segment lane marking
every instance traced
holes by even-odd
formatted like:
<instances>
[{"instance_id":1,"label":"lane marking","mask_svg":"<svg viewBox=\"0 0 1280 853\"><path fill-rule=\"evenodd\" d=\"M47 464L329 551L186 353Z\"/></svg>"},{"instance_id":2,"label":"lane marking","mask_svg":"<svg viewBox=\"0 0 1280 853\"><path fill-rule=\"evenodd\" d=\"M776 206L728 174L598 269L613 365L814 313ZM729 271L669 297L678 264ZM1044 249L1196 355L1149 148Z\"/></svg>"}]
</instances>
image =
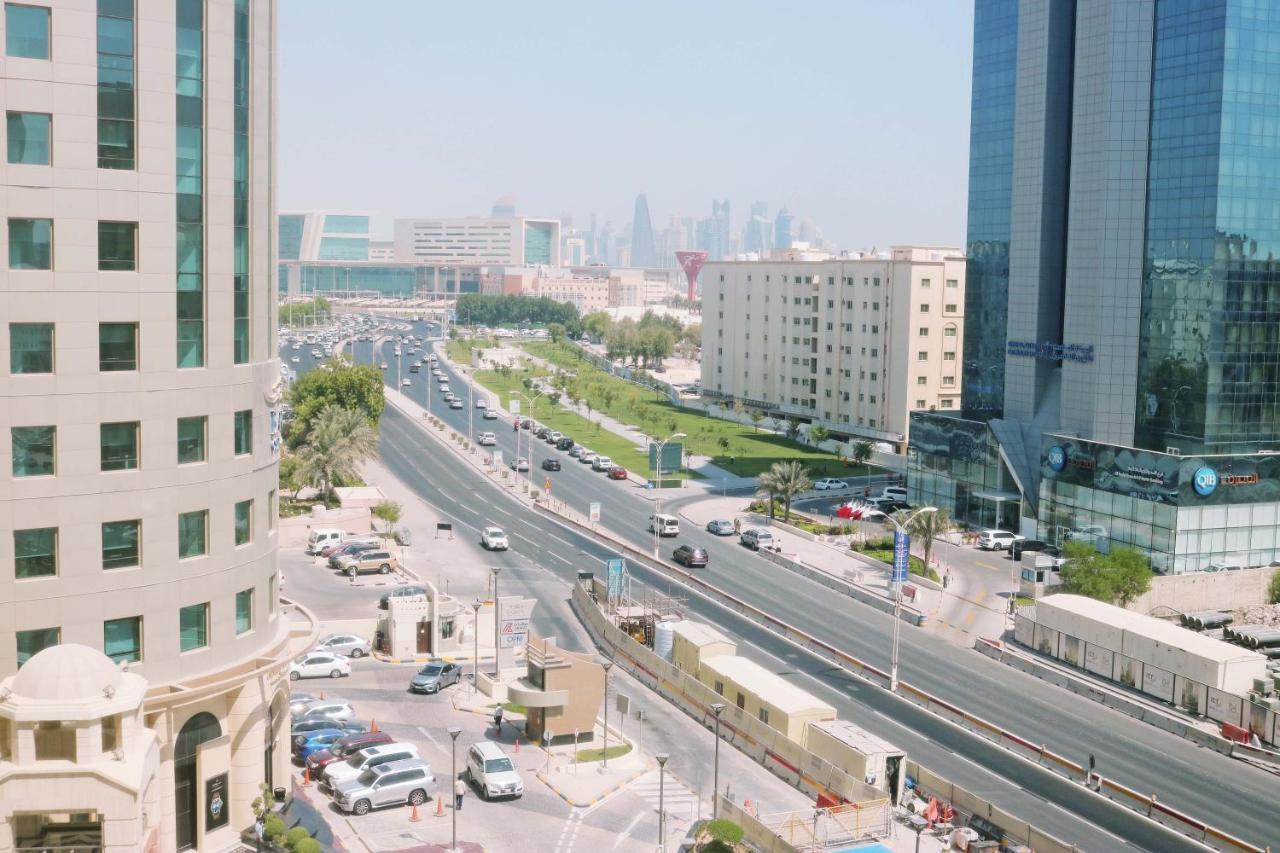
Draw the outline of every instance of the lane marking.
<instances>
[{"instance_id":1,"label":"lane marking","mask_svg":"<svg viewBox=\"0 0 1280 853\"><path fill-rule=\"evenodd\" d=\"M418 726L417 728L419 732L431 742L433 746L439 749L441 748L439 743L424 726Z\"/></svg>"},{"instance_id":2,"label":"lane marking","mask_svg":"<svg viewBox=\"0 0 1280 853\"><path fill-rule=\"evenodd\" d=\"M636 815L621 835L617 839L612 849L616 850L619 847L630 838L632 833L645 815L641 813Z\"/></svg>"}]
</instances>

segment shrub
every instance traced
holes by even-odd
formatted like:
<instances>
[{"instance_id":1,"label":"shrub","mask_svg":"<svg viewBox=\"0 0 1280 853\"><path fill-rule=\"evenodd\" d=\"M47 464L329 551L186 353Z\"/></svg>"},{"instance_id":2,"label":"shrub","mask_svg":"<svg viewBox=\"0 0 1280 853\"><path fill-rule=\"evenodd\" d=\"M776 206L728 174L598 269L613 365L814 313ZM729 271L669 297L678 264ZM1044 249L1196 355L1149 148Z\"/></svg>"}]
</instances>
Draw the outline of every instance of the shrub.
<instances>
[{"instance_id":1,"label":"shrub","mask_svg":"<svg viewBox=\"0 0 1280 853\"><path fill-rule=\"evenodd\" d=\"M264 823L264 832L268 839L274 842L277 842L284 837L287 830L283 820L277 815L274 814L267 817Z\"/></svg>"},{"instance_id":2,"label":"shrub","mask_svg":"<svg viewBox=\"0 0 1280 853\"><path fill-rule=\"evenodd\" d=\"M309 832L304 828L300 826L296 826L286 832L285 839L285 845L292 850L296 850L299 843L310 838Z\"/></svg>"},{"instance_id":3,"label":"shrub","mask_svg":"<svg viewBox=\"0 0 1280 853\"><path fill-rule=\"evenodd\" d=\"M322 853L322 846L316 839L308 837L300 841L294 848L294 853Z\"/></svg>"},{"instance_id":4,"label":"shrub","mask_svg":"<svg viewBox=\"0 0 1280 853\"><path fill-rule=\"evenodd\" d=\"M1272 577L1269 586L1268 597L1270 604L1280 604L1280 571L1277 571Z\"/></svg>"},{"instance_id":5,"label":"shrub","mask_svg":"<svg viewBox=\"0 0 1280 853\"><path fill-rule=\"evenodd\" d=\"M731 845L739 843L744 836L744 831L741 826L731 821L723 819L711 820L707 825L706 829L713 839Z\"/></svg>"}]
</instances>

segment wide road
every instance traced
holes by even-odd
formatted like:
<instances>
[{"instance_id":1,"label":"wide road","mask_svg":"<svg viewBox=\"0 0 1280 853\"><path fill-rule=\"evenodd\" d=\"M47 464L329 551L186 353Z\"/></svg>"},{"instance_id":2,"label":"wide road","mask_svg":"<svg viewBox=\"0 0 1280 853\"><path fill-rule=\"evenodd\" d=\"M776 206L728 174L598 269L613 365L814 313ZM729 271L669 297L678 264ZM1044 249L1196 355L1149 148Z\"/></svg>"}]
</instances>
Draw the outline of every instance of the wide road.
<instances>
[{"instance_id":1,"label":"wide road","mask_svg":"<svg viewBox=\"0 0 1280 853\"><path fill-rule=\"evenodd\" d=\"M1050 749L1082 762L1095 755L1100 773L1140 791L1157 793L1162 801L1257 844L1275 844L1280 835L1274 816L1276 777L1185 741L981 656L905 626L902 635L901 678ZM931 769L963 783L997 805L1088 850L1114 849L1121 840L1146 850L1195 849L1118 806L1084 792L1081 787L1033 767L983 739L959 731L930 714L802 654L773 635L693 595L689 612L718 624L822 686L811 688L848 718L895 743ZM512 513L517 505L482 483L478 473L390 409L383 420L382 454L385 462L429 502L450 512L462 524L501 523L513 535L515 549L532 549L547 566L568 576L579 569L600 571L609 549L528 512ZM785 572L733 543L684 526L680 540L705 546L712 557L707 578L729 592L875 666L887 669L892 617ZM562 456L564 471L552 474L553 494L585 513L587 502L601 502L605 524L642 542L651 504L634 484L613 482L535 439L535 460L550 452ZM467 430L467 410L449 410L433 391L432 411L462 433ZM516 450L510 424L492 428L508 458ZM633 577L665 590L670 583L632 563ZM406 392L423 404L429 373L419 373ZM455 377L454 390L465 394L464 383Z\"/></svg>"}]
</instances>

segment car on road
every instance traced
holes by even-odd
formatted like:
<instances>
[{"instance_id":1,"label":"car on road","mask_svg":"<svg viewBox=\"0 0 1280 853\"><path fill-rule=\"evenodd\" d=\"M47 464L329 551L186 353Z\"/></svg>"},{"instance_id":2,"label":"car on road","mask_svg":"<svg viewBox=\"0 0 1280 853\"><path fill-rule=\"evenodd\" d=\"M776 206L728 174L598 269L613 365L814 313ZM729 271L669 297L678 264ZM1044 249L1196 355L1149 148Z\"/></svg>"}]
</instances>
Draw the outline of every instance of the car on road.
<instances>
[{"instance_id":1,"label":"car on road","mask_svg":"<svg viewBox=\"0 0 1280 853\"><path fill-rule=\"evenodd\" d=\"M578 457L578 461L584 464L590 464L594 462L598 456L594 451L584 450Z\"/></svg>"},{"instance_id":2,"label":"car on road","mask_svg":"<svg viewBox=\"0 0 1280 853\"><path fill-rule=\"evenodd\" d=\"M496 435L492 432L482 432L477 439L477 444L480 446L495 446L497 443Z\"/></svg>"},{"instance_id":3,"label":"car on road","mask_svg":"<svg viewBox=\"0 0 1280 853\"><path fill-rule=\"evenodd\" d=\"M520 422L520 428L524 430L531 430L533 427L533 421L528 418L523 418Z\"/></svg>"},{"instance_id":4,"label":"car on road","mask_svg":"<svg viewBox=\"0 0 1280 853\"><path fill-rule=\"evenodd\" d=\"M545 439L551 432L550 428L543 426L537 426L533 431L534 437L541 439Z\"/></svg>"},{"instance_id":5,"label":"car on road","mask_svg":"<svg viewBox=\"0 0 1280 853\"><path fill-rule=\"evenodd\" d=\"M488 404L486 398L479 397L475 399L474 404L475 408L480 409L488 409Z\"/></svg>"},{"instance_id":6,"label":"car on road","mask_svg":"<svg viewBox=\"0 0 1280 853\"><path fill-rule=\"evenodd\" d=\"M455 399L455 395L451 392L446 392L443 397L446 403L451 403Z\"/></svg>"},{"instance_id":7,"label":"car on road","mask_svg":"<svg viewBox=\"0 0 1280 853\"><path fill-rule=\"evenodd\" d=\"M298 718L298 722L306 720L328 720L336 727L341 728L344 722L355 718L355 710L348 702L334 701L330 700L317 703L308 709L306 713Z\"/></svg>"},{"instance_id":8,"label":"car on road","mask_svg":"<svg viewBox=\"0 0 1280 853\"><path fill-rule=\"evenodd\" d=\"M873 499L870 503L873 508L885 514L891 514L899 511L911 509L911 505L905 501L894 498L881 496Z\"/></svg>"},{"instance_id":9,"label":"car on road","mask_svg":"<svg viewBox=\"0 0 1280 853\"><path fill-rule=\"evenodd\" d=\"M343 557L339 566L339 571L351 577L365 573L389 574L392 570L398 568L398 563L396 557L386 550L371 550Z\"/></svg>"},{"instance_id":10,"label":"car on road","mask_svg":"<svg viewBox=\"0 0 1280 853\"><path fill-rule=\"evenodd\" d=\"M563 451L566 450L571 450L576 445L573 439L567 436L562 436L556 443L556 448Z\"/></svg>"},{"instance_id":11,"label":"car on road","mask_svg":"<svg viewBox=\"0 0 1280 853\"><path fill-rule=\"evenodd\" d=\"M626 480L628 476L627 470L623 467L618 465L614 465L609 470L607 474L608 478L614 480Z\"/></svg>"},{"instance_id":12,"label":"car on road","mask_svg":"<svg viewBox=\"0 0 1280 853\"><path fill-rule=\"evenodd\" d=\"M490 526L482 529L480 542L485 549L490 550L506 550L510 547L505 533L501 528L494 526Z\"/></svg>"},{"instance_id":13,"label":"car on road","mask_svg":"<svg viewBox=\"0 0 1280 853\"><path fill-rule=\"evenodd\" d=\"M408 387L412 385L412 383L410 379L406 377L401 382L402 387Z\"/></svg>"},{"instance_id":14,"label":"car on road","mask_svg":"<svg viewBox=\"0 0 1280 853\"><path fill-rule=\"evenodd\" d=\"M731 536L735 534L734 524L731 521L723 519L716 519L709 522L706 526L706 530L717 536Z\"/></svg>"},{"instance_id":15,"label":"car on road","mask_svg":"<svg viewBox=\"0 0 1280 853\"><path fill-rule=\"evenodd\" d=\"M528 459L521 457L512 460L508 465L511 469L520 472L526 472L530 470L530 465Z\"/></svg>"},{"instance_id":16,"label":"car on road","mask_svg":"<svg viewBox=\"0 0 1280 853\"><path fill-rule=\"evenodd\" d=\"M412 743L397 741L390 743L369 747L350 754L345 761L332 763L325 769L322 780L323 784L335 791L343 782L356 778L366 770L393 762L419 758L418 748Z\"/></svg>"},{"instance_id":17,"label":"car on road","mask_svg":"<svg viewBox=\"0 0 1280 853\"><path fill-rule=\"evenodd\" d=\"M481 797L488 800L501 796L521 797L523 793L523 782L513 763L497 743L489 741L480 741L468 748L466 772L468 781L475 786Z\"/></svg>"},{"instance_id":18,"label":"car on road","mask_svg":"<svg viewBox=\"0 0 1280 853\"><path fill-rule=\"evenodd\" d=\"M364 815L374 808L408 804L417 807L436 795L436 782L428 764L419 759L411 759L389 763L372 768L345 782L335 789L333 803L341 811L357 815Z\"/></svg>"},{"instance_id":19,"label":"car on road","mask_svg":"<svg viewBox=\"0 0 1280 853\"><path fill-rule=\"evenodd\" d=\"M344 557L357 555L368 551L377 550L381 547L377 543L365 542L350 542L337 547L328 556L328 567L335 569L339 568Z\"/></svg>"},{"instance_id":20,"label":"car on road","mask_svg":"<svg viewBox=\"0 0 1280 853\"><path fill-rule=\"evenodd\" d=\"M741 532L740 539L740 544L757 551L764 549L772 548L775 544L775 538L770 531L758 528L750 528Z\"/></svg>"},{"instance_id":21,"label":"car on road","mask_svg":"<svg viewBox=\"0 0 1280 853\"><path fill-rule=\"evenodd\" d=\"M340 723L321 717L316 718L299 718L291 722L290 734L292 739L299 735L327 728L340 728L349 734L357 734L365 731L365 725L351 719Z\"/></svg>"},{"instance_id":22,"label":"car on road","mask_svg":"<svg viewBox=\"0 0 1280 853\"><path fill-rule=\"evenodd\" d=\"M592 461L591 466L594 471L601 472L607 472L613 465L612 460L607 456L598 456Z\"/></svg>"},{"instance_id":23,"label":"car on road","mask_svg":"<svg viewBox=\"0 0 1280 853\"><path fill-rule=\"evenodd\" d=\"M564 436L560 431L551 431L545 439L549 444L557 444Z\"/></svg>"},{"instance_id":24,"label":"car on road","mask_svg":"<svg viewBox=\"0 0 1280 853\"><path fill-rule=\"evenodd\" d=\"M459 410L464 408L463 400L456 398L449 402L449 409Z\"/></svg>"},{"instance_id":25,"label":"car on road","mask_svg":"<svg viewBox=\"0 0 1280 853\"><path fill-rule=\"evenodd\" d=\"M882 489L881 497L893 499L905 502L907 499L907 492L904 487L894 486L888 486Z\"/></svg>"},{"instance_id":26,"label":"car on road","mask_svg":"<svg viewBox=\"0 0 1280 853\"><path fill-rule=\"evenodd\" d=\"M1034 552L1045 552L1050 551L1057 552L1057 548L1049 543L1042 540L1023 539L1012 542L1008 548L1010 557L1015 561L1021 559L1022 554ZM1054 553L1049 556L1058 556Z\"/></svg>"},{"instance_id":27,"label":"car on road","mask_svg":"<svg viewBox=\"0 0 1280 853\"><path fill-rule=\"evenodd\" d=\"M328 748L347 734L342 728L325 728L294 737L291 750L294 758L301 762L305 762L312 754Z\"/></svg>"},{"instance_id":28,"label":"car on road","mask_svg":"<svg viewBox=\"0 0 1280 853\"><path fill-rule=\"evenodd\" d=\"M289 680L297 680L301 678L326 677L336 678L351 675L351 666L349 660L344 657L325 652L312 652L301 654L289 665Z\"/></svg>"},{"instance_id":29,"label":"car on road","mask_svg":"<svg viewBox=\"0 0 1280 853\"><path fill-rule=\"evenodd\" d=\"M678 519L674 516L663 513L649 516L647 531L651 533L657 532L659 536L664 537L670 536L674 537L679 535L679 526Z\"/></svg>"},{"instance_id":30,"label":"car on road","mask_svg":"<svg viewBox=\"0 0 1280 853\"><path fill-rule=\"evenodd\" d=\"M462 669L458 664L434 662L427 664L412 677L409 686L410 691L430 694L437 693L443 688L461 682Z\"/></svg>"},{"instance_id":31,"label":"car on road","mask_svg":"<svg viewBox=\"0 0 1280 853\"><path fill-rule=\"evenodd\" d=\"M488 420L494 420L498 419L498 412L494 409L486 409L483 415L483 419Z\"/></svg>"},{"instance_id":32,"label":"car on road","mask_svg":"<svg viewBox=\"0 0 1280 853\"><path fill-rule=\"evenodd\" d=\"M380 365L380 369L383 370L387 370L388 368L388 363L383 361Z\"/></svg>"},{"instance_id":33,"label":"car on road","mask_svg":"<svg viewBox=\"0 0 1280 853\"><path fill-rule=\"evenodd\" d=\"M690 568L707 566L709 559L706 549L686 544L680 546L673 551L672 558L675 562L680 563Z\"/></svg>"},{"instance_id":34,"label":"car on road","mask_svg":"<svg viewBox=\"0 0 1280 853\"><path fill-rule=\"evenodd\" d=\"M1007 550L1014 542L1026 539L1023 536L998 529L990 529L980 532L977 545L980 550Z\"/></svg>"},{"instance_id":35,"label":"car on road","mask_svg":"<svg viewBox=\"0 0 1280 853\"><path fill-rule=\"evenodd\" d=\"M381 596L379 603L379 609L385 610L389 608L389 602L391 598L412 597L410 596L426 595L427 591L424 587L415 585L403 585Z\"/></svg>"},{"instance_id":36,"label":"car on road","mask_svg":"<svg viewBox=\"0 0 1280 853\"><path fill-rule=\"evenodd\" d=\"M382 731L353 733L344 731L344 735L330 745L328 749L314 752L307 758L305 763L313 778L319 778L324 768L336 761L343 760L352 754L366 748L393 742L390 734Z\"/></svg>"},{"instance_id":37,"label":"car on road","mask_svg":"<svg viewBox=\"0 0 1280 853\"><path fill-rule=\"evenodd\" d=\"M824 478L814 482L814 489L818 491L835 490L839 490L846 489L848 486L846 482L842 480L834 478Z\"/></svg>"},{"instance_id":38,"label":"car on road","mask_svg":"<svg viewBox=\"0 0 1280 853\"><path fill-rule=\"evenodd\" d=\"M327 652L349 658L359 658L368 655L371 650L371 642L353 634L335 633L323 637L316 646L315 651Z\"/></svg>"},{"instance_id":39,"label":"car on road","mask_svg":"<svg viewBox=\"0 0 1280 853\"><path fill-rule=\"evenodd\" d=\"M559 460L552 457L548 457L543 460L541 464L541 468L546 471L561 471L561 464Z\"/></svg>"}]
</instances>

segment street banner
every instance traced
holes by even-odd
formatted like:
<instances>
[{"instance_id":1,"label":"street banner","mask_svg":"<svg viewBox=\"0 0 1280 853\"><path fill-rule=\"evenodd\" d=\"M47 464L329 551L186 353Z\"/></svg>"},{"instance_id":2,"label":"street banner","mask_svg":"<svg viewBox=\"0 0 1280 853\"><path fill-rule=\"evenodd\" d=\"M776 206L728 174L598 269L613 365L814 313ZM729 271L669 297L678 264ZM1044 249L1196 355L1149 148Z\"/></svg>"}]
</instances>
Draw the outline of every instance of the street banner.
<instances>
[{"instance_id":1,"label":"street banner","mask_svg":"<svg viewBox=\"0 0 1280 853\"><path fill-rule=\"evenodd\" d=\"M625 569L625 559L620 557L606 559L607 572L608 596L610 600L616 600L621 597L623 590L623 581Z\"/></svg>"},{"instance_id":2,"label":"street banner","mask_svg":"<svg viewBox=\"0 0 1280 853\"><path fill-rule=\"evenodd\" d=\"M894 538L893 565L891 584L901 584L907 580L909 572L909 558L910 538L908 534L902 531L895 531Z\"/></svg>"}]
</instances>

